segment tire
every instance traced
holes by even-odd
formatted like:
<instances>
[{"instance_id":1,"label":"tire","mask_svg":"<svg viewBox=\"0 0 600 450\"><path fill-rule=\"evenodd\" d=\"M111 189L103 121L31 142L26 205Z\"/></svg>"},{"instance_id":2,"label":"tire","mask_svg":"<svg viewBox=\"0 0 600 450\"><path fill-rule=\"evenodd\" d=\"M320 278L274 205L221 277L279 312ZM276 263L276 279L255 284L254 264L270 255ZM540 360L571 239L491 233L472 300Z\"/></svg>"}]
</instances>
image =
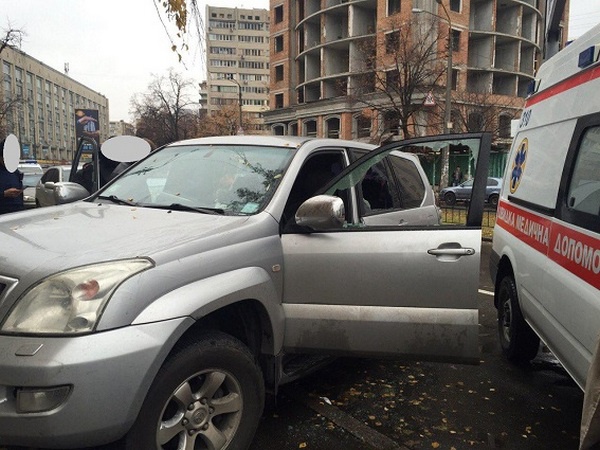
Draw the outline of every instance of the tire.
<instances>
[{"instance_id":1,"label":"tire","mask_svg":"<svg viewBox=\"0 0 600 450\"><path fill-rule=\"evenodd\" d=\"M525 321L519 306L516 285L513 277L509 275L504 277L500 282L497 293L498 299L498 326L499 338L503 353L509 361L516 363L527 363L533 359L537 354L539 348L540 342L539 338Z\"/></svg>"},{"instance_id":2,"label":"tire","mask_svg":"<svg viewBox=\"0 0 600 450\"><path fill-rule=\"evenodd\" d=\"M444 200L446 204L452 206L456 204L456 195L452 192L447 192L444 196Z\"/></svg>"},{"instance_id":3,"label":"tire","mask_svg":"<svg viewBox=\"0 0 600 450\"><path fill-rule=\"evenodd\" d=\"M499 198L498 194L492 194L491 196L490 194L489 200L488 198L489 203L495 207L499 204L498 203Z\"/></svg>"},{"instance_id":4,"label":"tire","mask_svg":"<svg viewBox=\"0 0 600 450\"><path fill-rule=\"evenodd\" d=\"M203 449L207 448L236 450L249 448L262 414L265 400L264 383L260 369L250 351L237 339L220 332L212 332L174 350L162 366L151 386L134 425L124 440L126 448L132 450L170 449L186 448Z\"/></svg>"}]
</instances>

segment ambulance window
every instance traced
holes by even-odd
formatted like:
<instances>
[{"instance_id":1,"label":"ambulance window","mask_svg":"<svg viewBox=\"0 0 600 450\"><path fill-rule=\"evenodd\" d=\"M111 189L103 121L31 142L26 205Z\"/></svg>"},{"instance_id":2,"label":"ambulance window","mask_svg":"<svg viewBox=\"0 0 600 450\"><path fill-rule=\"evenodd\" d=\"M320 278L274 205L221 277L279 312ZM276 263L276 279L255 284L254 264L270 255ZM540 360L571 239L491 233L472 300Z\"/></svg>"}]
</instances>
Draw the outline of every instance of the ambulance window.
<instances>
[{"instance_id":1,"label":"ambulance window","mask_svg":"<svg viewBox=\"0 0 600 450\"><path fill-rule=\"evenodd\" d=\"M569 187L567 201L569 209L595 216L600 216L600 127L594 127L586 130L581 141Z\"/></svg>"}]
</instances>

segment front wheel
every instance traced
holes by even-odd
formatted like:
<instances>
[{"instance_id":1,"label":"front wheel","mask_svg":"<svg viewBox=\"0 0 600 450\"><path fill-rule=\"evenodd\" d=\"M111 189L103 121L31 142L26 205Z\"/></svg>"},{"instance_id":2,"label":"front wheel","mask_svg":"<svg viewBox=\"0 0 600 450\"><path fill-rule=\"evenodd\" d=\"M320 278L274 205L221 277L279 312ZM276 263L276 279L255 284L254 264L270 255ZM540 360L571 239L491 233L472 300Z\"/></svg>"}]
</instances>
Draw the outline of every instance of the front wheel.
<instances>
[{"instance_id":1,"label":"front wheel","mask_svg":"<svg viewBox=\"0 0 600 450\"><path fill-rule=\"evenodd\" d=\"M493 206L497 206L498 204L499 197L498 194L491 194L489 198L489 203Z\"/></svg>"},{"instance_id":2,"label":"front wheel","mask_svg":"<svg viewBox=\"0 0 600 450\"><path fill-rule=\"evenodd\" d=\"M452 192L447 192L444 196L444 200L446 204L452 206L456 204L456 195Z\"/></svg>"},{"instance_id":3,"label":"front wheel","mask_svg":"<svg viewBox=\"0 0 600 450\"><path fill-rule=\"evenodd\" d=\"M245 449L250 445L262 413L264 402L264 385L261 372L249 350L237 339L220 332L213 332L178 348L167 359L159 371L148 393L136 422L125 439L126 449L165 449Z\"/></svg>"},{"instance_id":4,"label":"front wheel","mask_svg":"<svg viewBox=\"0 0 600 450\"><path fill-rule=\"evenodd\" d=\"M536 356L539 348L540 340L524 319L519 305L516 284L513 277L508 275L501 280L497 293L498 297L498 324L499 338L503 353L511 362L520 363L528 362Z\"/></svg>"}]
</instances>

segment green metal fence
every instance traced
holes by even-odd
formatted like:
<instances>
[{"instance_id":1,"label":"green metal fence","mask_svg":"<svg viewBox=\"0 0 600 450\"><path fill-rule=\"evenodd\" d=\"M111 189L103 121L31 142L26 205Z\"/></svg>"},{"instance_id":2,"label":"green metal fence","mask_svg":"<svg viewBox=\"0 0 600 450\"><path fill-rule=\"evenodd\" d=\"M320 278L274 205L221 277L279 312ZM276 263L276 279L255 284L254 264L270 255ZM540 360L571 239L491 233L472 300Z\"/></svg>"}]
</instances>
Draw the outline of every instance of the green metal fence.
<instances>
[{"instance_id":1,"label":"green metal fence","mask_svg":"<svg viewBox=\"0 0 600 450\"><path fill-rule=\"evenodd\" d=\"M447 224L451 224L462 225L466 224L467 206L444 206L441 208L442 214L442 223ZM493 230L496 219L496 209L487 205L484 210L482 222L482 233L484 239L491 239L493 235Z\"/></svg>"}]
</instances>

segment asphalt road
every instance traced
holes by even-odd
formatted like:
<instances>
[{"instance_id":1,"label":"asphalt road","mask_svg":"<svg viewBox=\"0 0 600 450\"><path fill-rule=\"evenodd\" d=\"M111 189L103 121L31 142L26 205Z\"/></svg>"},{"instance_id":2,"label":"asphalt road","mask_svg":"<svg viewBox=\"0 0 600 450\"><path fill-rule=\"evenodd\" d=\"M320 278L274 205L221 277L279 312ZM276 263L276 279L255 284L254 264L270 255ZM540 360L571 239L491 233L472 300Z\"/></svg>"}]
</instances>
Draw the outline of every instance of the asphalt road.
<instances>
[{"instance_id":1,"label":"asphalt road","mask_svg":"<svg viewBox=\"0 0 600 450\"><path fill-rule=\"evenodd\" d=\"M499 449L522 450L577 450L583 394L554 358L542 348L537 358L528 367L515 367L502 357L497 339L496 314L489 291L493 291L488 271L490 243L483 243L479 298L481 362L476 366L402 361L343 359L305 379L282 388L277 408L267 413L261 423L251 450L280 450L305 449L309 450L430 449Z\"/></svg>"},{"instance_id":2,"label":"asphalt road","mask_svg":"<svg viewBox=\"0 0 600 450\"><path fill-rule=\"evenodd\" d=\"M554 358L544 349L528 367L517 367L507 362L501 355L496 333L496 314L489 291L493 291L488 272L490 244L484 242L481 256L482 264L479 296L481 361L477 366L390 360L341 359L301 381L282 387L276 407L267 411L262 420L250 450L360 450L475 449L544 450L552 449L577 450L583 394Z\"/></svg>"}]
</instances>

